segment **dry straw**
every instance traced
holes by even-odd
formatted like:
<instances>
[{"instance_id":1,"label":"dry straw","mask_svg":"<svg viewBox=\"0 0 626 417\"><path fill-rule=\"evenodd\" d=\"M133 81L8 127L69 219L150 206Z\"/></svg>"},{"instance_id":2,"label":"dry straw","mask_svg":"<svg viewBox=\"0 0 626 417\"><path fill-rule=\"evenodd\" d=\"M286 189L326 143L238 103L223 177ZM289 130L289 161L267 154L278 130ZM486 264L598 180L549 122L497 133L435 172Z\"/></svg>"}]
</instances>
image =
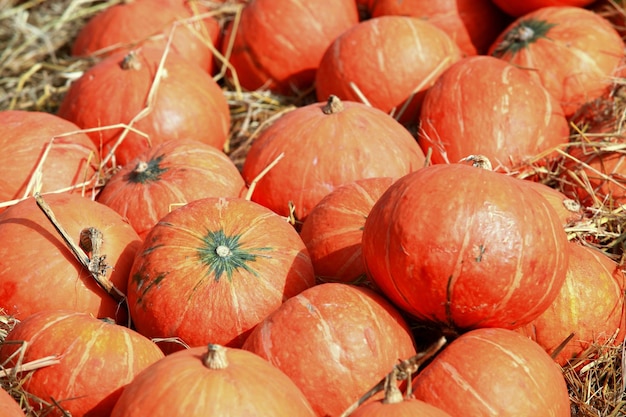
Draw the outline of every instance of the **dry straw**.
<instances>
[{"instance_id":1,"label":"dry straw","mask_svg":"<svg viewBox=\"0 0 626 417\"><path fill-rule=\"evenodd\" d=\"M69 55L69 44L89 17L123 0L0 0L0 110L14 109L55 112L71 82L96 62L98 58L74 58ZM626 152L626 145L621 130L626 114L626 90L622 87L623 79L614 79L613 96L590 104L585 118L572 127L572 137L569 146L554 150L557 156L546 163L550 151L538 156L510 171L510 175L526 178L530 176L563 191L569 183L579 184L595 194L583 170L577 174L563 175L568 159L583 166L585 162L570 155L567 148L579 147L596 152ZM578 361L562 369L570 390L573 417L602 417L626 415L625 383L622 374L624 356L622 346L593 344ZM229 83L224 79L230 48L223 55L207 44L224 68L214 78L222 85L230 107L232 119L231 133L224 150L240 169L249 147L262 129L286 112L313 101L311 92L303 92L301 97L287 98L264 91L244 92L236 79ZM609 197L595 198L593 206L586 208L585 218L566 227L570 240L577 240L604 252L622 265L626 232L626 212ZM42 362L25 364L18 361L18 365L10 369L5 363L1 365L0 384L20 401L29 416L37 416L27 405L27 396L21 388L22 379L16 371L52 365L56 358L44 358ZM229 21L238 24L242 6L239 1L214 2L207 0L198 0L198 4L209 7L210 13L224 24ZM625 16L624 8L612 0L601 10L604 16ZM85 178L85 184L102 186L111 173L103 166L94 178ZM15 324L15 319L0 313L0 341ZM626 181L618 177L595 172L618 187L626 187ZM603 126L606 132L601 135L591 133L591 127ZM36 189L41 178L34 177L30 189ZM136 119L144 116L150 105L149 101L145 109ZM132 122L122 127L132 130ZM153 89L159 88L157 76ZM4 206L16 202L0 202ZM197 16L181 25L203 16Z\"/></svg>"}]
</instances>

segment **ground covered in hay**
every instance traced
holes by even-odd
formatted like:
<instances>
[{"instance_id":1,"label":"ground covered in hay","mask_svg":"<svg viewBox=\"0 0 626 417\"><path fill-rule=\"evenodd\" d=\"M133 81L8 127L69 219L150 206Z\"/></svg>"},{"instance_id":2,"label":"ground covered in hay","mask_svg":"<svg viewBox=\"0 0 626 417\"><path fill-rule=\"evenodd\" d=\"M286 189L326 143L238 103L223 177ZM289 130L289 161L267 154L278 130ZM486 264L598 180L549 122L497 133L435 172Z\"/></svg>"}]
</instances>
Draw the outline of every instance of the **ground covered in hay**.
<instances>
[{"instance_id":1,"label":"ground covered in hay","mask_svg":"<svg viewBox=\"0 0 626 417\"><path fill-rule=\"evenodd\" d=\"M97 1L93 0L0 0L0 110L10 109L55 112L71 81L93 64L95 60L70 57L69 44L80 28L92 15L122 0ZM571 392L572 415L580 417L595 416L604 417L626 415L626 388L622 373L624 356L622 347L595 345L588 350L583 367L574 362L563 370ZM243 92L235 86L226 84L220 73L215 77L223 86L231 107L232 125L230 137L225 150L237 165L241 166L251 142L266 122L285 112L310 101L310 97L289 99L264 92ZM578 123L572 125L571 146L588 146L595 134L593 127L603 126L602 140L594 140L593 152L626 152L626 144L622 132L623 121L626 116L626 91L623 87L624 80L616 79L613 94L604 102L590 103L591 109ZM626 215L623 208L604 198L589 208L584 220L570 225L567 230L571 239L580 240L601 250L621 264L626 240ZM541 155L518 171L510 174L522 177L535 176L545 183L559 189L564 188L562 170L570 156L561 148L561 158L546 165ZM234 17L242 6L228 1L222 5L213 4L216 16L225 21ZM18 398L23 394L9 372L0 375L0 382ZM608 15L624 15L624 8L610 0L602 11ZM0 341L15 322L9 317L0 316ZM585 178L571 178L567 180L585 183ZM212 6L211 1L199 1Z\"/></svg>"}]
</instances>

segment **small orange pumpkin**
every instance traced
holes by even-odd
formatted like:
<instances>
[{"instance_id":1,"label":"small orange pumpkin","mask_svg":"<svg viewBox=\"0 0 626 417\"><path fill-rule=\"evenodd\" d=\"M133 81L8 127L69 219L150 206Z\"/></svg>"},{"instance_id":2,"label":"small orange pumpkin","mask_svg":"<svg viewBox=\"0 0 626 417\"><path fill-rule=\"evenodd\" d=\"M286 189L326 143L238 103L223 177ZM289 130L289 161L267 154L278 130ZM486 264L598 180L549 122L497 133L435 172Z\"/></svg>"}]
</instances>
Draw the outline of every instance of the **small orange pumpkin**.
<instances>
[{"instance_id":1,"label":"small orange pumpkin","mask_svg":"<svg viewBox=\"0 0 626 417\"><path fill-rule=\"evenodd\" d=\"M18 373L18 377L23 377L22 387L31 397L31 405L43 415L58 417L69 415L76 417L108 417L123 389L140 371L164 357L162 351L149 339L128 328L94 318L89 314L63 310L47 310L30 315L20 322L9 332L0 349L0 360L8 367L17 366L20 360L24 363L53 356L59 362L27 373Z\"/></svg>"}]
</instances>

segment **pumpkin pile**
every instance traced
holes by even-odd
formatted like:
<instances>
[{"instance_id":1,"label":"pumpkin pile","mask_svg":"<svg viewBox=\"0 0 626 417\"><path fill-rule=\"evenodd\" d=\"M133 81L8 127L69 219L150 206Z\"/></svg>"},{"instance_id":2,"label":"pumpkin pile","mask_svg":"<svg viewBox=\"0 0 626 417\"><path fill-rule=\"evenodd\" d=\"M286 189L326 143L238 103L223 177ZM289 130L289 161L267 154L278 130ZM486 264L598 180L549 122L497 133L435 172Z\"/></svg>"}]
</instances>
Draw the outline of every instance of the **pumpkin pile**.
<instances>
[{"instance_id":1,"label":"pumpkin pile","mask_svg":"<svg viewBox=\"0 0 626 417\"><path fill-rule=\"evenodd\" d=\"M622 349L626 336L626 277L623 266L626 187L622 127L626 106L623 88L626 4L617 1L375 0L131 0L35 2L0 0L0 64L0 386L1 415L105 417L223 415L341 417L404 416L612 416L626 413L622 381Z\"/></svg>"}]
</instances>

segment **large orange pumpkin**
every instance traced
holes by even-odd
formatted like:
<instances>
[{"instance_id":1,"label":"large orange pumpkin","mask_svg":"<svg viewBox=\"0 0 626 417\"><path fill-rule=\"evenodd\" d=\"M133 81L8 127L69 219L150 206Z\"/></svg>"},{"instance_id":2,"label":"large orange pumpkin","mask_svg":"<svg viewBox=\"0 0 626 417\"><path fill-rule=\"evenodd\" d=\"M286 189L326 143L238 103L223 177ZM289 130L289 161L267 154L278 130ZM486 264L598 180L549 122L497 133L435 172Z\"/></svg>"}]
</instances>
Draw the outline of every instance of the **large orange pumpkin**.
<instances>
[{"instance_id":1,"label":"large orange pumpkin","mask_svg":"<svg viewBox=\"0 0 626 417\"><path fill-rule=\"evenodd\" d=\"M149 339L128 328L97 319L89 314L63 310L47 310L30 315L20 322L9 332L0 349L0 359L5 366L10 367L53 356L59 362L27 373L18 373L24 392L29 394L31 406L42 415L58 417L69 415L76 417L108 417L123 389L138 373L164 356L161 350Z\"/></svg>"},{"instance_id":2,"label":"large orange pumpkin","mask_svg":"<svg viewBox=\"0 0 626 417\"><path fill-rule=\"evenodd\" d=\"M296 217L303 220L320 200L337 187L357 180L374 177L400 177L423 166L425 161L424 155L410 132L390 116L379 110L358 102L342 101L332 95L326 103L320 102L301 107L285 114L261 132L250 148L243 166L242 174L247 183L251 184L265 170L270 167L266 174L258 178L251 199L282 215L289 215L289 201L294 203ZM274 165L270 166L281 154L285 156Z\"/></svg>"},{"instance_id":3,"label":"large orange pumpkin","mask_svg":"<svg viewBox=\"0 0 626 417\"><path fill-rule=\"evenodd\" d=\"M399 312L389 302L373 291L364 288L342 283L324 283L312 287L289 299L257 326L246 340L243 347L262 357L280 369L292 379L308 399L318 416L337 417L389 372L399 359L407 359L415 355L415 349L409 328Z\"/></svg>"},{"instance_id":4,"label":"large orange pumpkin","mask_svg":"<svg viewBox=\"0 0 626 417\"><path fill-rule=\"evenodd\" d=\"M386 15L397 15L412 16L426 20L448 33L461 49L465 55L470 56L484 53L504 28L508 22L506 15L489 0L440 0L436 1L428 0L372 0L371 15L375 17Z\"/></svg>"},{"instance_id":5,"label":"large orange pumpkin","mask_svg":"<svg viewBox=\"0 0 626 417\"><path fill-rule=\"evenodd\" d=\"M363 256L370 278L397 306L421 320L440 326L445 330L460 331L483 327L515 328L534 320L553 302L565 280L568 262L567 237L560 220L549 202L522 180L489 170L461 164L439 164L423 168L397 180L377 201L366 220L363 232Z\"/></svg>"},{"instance_id":6,"label":"large orange pumpkin","mask_svg":"<svg viewBox=\"0 0 626 417\"><path fill-rule=\"evenodd\" d=\"M88 134L100 150L103 159L113 151L119 164L124 165L149 148L170 139L194 139L221 149L225 144L230 127L230 115L228 103L219 86L208 73L172 52L166 56L163 70L158 70L162 54L160 50L143 47L130 53L122 52L111 55L90 68L70 86L58 110L60 116L73 122L82 128L95 129ZM107 126L130 123L140 115L132 127L140 132L130 131L119 144L124 128L107 128Z\"/></svg>"},{"instance_id":7,"label":"large orange pumpkin","mask_svg":"<svg viewBox=\"0 0 626 417\"><path fill-rule=\"evenodd\" d=\"M624 292L625 284L623 272L616 263L605 255L592 248L581 245L575 242L570 242L568 249L570 253L567 277L559 295L544 313L530 323L517 330L526 335L543 347L561 365L565 365L569 360L577 358L593 343L608 343L621 344L624 339ZM573 332L573 337L559 352L555 351L568 337Z\"/></svg>"},{"instance_id":8,"label":"large orange pumpkin","mask_svg":"<svg viewBox=\"0 0 626 417\"><path fill-rule=\"evenodd\" d=\"M358 23L359 17L355 0L335 0L331 2L324 0L256 0L247 3L238 19L226 26L221 53L229 59L228 75L231 80L247 90L266 89L284 95L295 95L302 94L313 87L316 72L323 54L332 41L343 32Z\"/></svg>"},{"instance_id":9,"label":"large orange pumpkin","mask_svg":"<svg viewBox=\"0 0 626 417\"><path fill-rule=\"evenodd\" d=\"M64 119L48 113L35 111L8 110L0 112L0 185L0 203L28 196L29 184L31 193L37 184L41 185L40 192L55 192L64 190L77 192L92 188L95 184L94 180L99 161L98 150L85 133L81 133L78 126ZM42 173L40 181L35 180L38 172Z\"/></svg>"},{"instance_id":10,"label":"large orange pumpkin","mask_svg":"<svg viewBox=\"0 0 626 417\"><path fill-rule=\"evenodd\" d=\"M239 347L253 328L286 300L315 284L313 269L306 247L293 227L283 218L256 203L240 198L209 197L193 201L167 214L152 228L138 252L130 274L128 297L131 315L138 332L153 338L178 338L190 346L201 346L210 342ZM167 352L179 349L180 345L164 342L161 347Z\"/></svg>"},{"instance_id":11,"label":"large orange pumpkin","mask_svg":"<svg viewBox=\"0 0 626 417\"><path fill-rule=\"evenodd\" d=\"M128 52L140 44L154 46L164 50L170 35L173 35L171 49L211 74L214 69L214 58L210 45L216 47L220 32L220 26L217 20L210 16L201 19L194 16L207 12L196 2L190 2L185 5L183 1L161 0L128 0L103 10L90 19L79 31L72 45L72 55L79 56L91 54L106 55L122 50Z\"/></svg>"},{"instance_id":12,"label":"large orange pumpkin","mask_svg":"<svg viewBox=\"0 0 626 417\"><path fill-rule=\"evenodd\" d=\"M90 273L78 262L57 231L38 207L32 196L5 210L0 216L0 249L0 306L5 313L21 320L38 311L54 309L67 309L91 314L97 317L109 317L123 323L127 317L125 308L118 305L116 301L97 285ZM43 196L60 224L78 246L82 230L93 226L103 233L102 254L106 255L105 261L111 268L107 269L107 277L118 290L125 294L129 273L135 254L141 243L140 238L130 225L116 212L105 205L75 194L51 194Z\"/></svg>"},{"instance_id":13,"label":"large orange pumpkin","mask_svg":"<svg viewBox=\"0 0 626 417\"><path fill-rule=\"evenodd\" d=\"M507 27L490 47L489 54L505 60L524 69L533 77L542 83L547 90L560 102L566 116L572 116L583 104L602 96L611 85L611 77L618 70L624 54L624 42L611 23L594 12L579 7L555 6L542 8L521 16Z\"/></svg>"},{"instance_id":14,"label":"large orange pumpkin","mask_svg":"<svg viewBox=\"0 0 626 417\"><path fill-rule=\"evenodd\" d=\"M322 199L311 211L303 223L300 234L310 254L316 275L324 281L354 282L365 277L365 267L362 257L361 243L363 226L371 208L389 186L396 180L390 177L375 177L356 181L337 188Z\"/></svg>"},{"instance_id":15,"label":"large orange pumpkin","mask_svg":"<svg viewBox=\"0 0 626 417\"><path fill-rule=\"evenodd\" d=\"M460 49L448 34L433 24L415 17L403 16L379 16L362 22L349 29L336 38L324 53L316 77L316 92L319 101L325 100L331 95L337 95L340 99L359 102L365 101L386 113L391 113L400 120L407 123L415 122L419 114L419 109L424 93L444 70L461 57Z\"/></svg>"},{"instance_id":16,"label":"large orange pumpkin","mask_svg":"<svg viewBox=\"0 0 626 417\"><path fill-rule=\"evenodd\" d=\"M425 95L420 115L419 142L425 154L430 148L433 163L457 162L468 155L484 155L500 169L509 169L520 165L539 154L553 150L569 142L569 126L560 104L542 85L523 70L502 60L488 56L472 56L460 60L447 69L435 82Z\"/></svg>"},{"instance_id":17,"label":"large orange pumpkin","mask_svg":"<svg viewBox=\"0 0 626 417\"><path fill-rule=\"evenodd\" d=\"M110 417L146 417L235 416L258 417L316 417L311 406L296 385L280 370L261 358L245 350L229 348L214 344L210 344L173 353L141 372L125 389L114 408Z\"/></svg>"},{"instance_id":18,"label":"large orange pumpkin","mask_svg":"<svg viewBox=\"0 0 626 417\"><path fill-rule=\"evenodd\" d=\"M490 329L477 329L462 335L438 353L429 365L420 372L414 382L414 394L416 398L431 404L447 412L452 416L547 417L570 417L570 403L567 387L561 369L539 345L516 332L508 329L494 328Z\"/></svg>"},{"instance_id":19,"label":"large orange pumpkin","mask_svg":"<svg viewBox=\"0 0 626 417\"><path fill-rule=\"evenodd\" d=\"M151 228L164 216L173 209L196 199L207 197L240 197L246 190L244 181L236 166L221 150L201 142L181 139L167 141L147 150L113 174L97 197L98 201L112 208L126 218L143 240Z\"/></svg>"}]
</instances>

